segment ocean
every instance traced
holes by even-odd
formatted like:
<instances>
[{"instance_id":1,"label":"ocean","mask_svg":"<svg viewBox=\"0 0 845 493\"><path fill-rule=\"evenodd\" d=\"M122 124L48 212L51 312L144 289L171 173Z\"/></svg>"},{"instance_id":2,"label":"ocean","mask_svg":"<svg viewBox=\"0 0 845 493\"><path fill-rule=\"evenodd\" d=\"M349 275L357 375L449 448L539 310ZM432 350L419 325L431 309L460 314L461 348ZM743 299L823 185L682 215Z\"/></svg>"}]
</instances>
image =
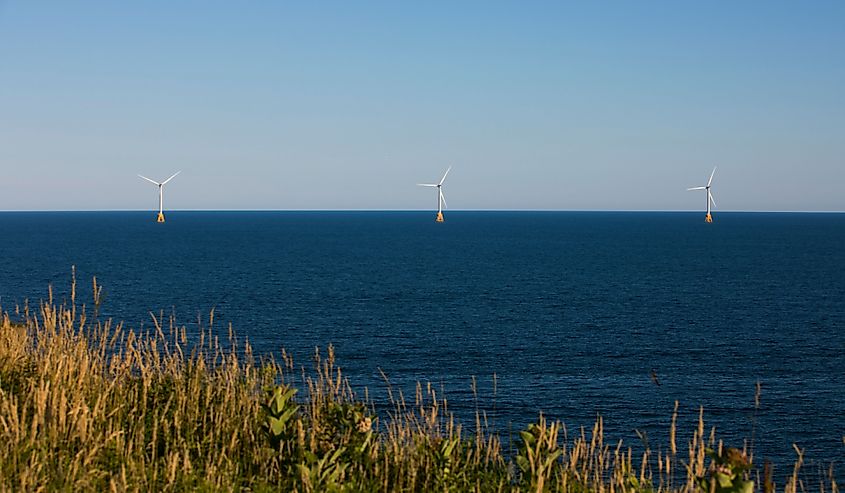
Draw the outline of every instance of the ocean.
<instances>
[{"instance_id":1,"label":"ocean","mask_svg":"<svg viewBox=\"0 0 845 493\"><path fill-rule=\"evenodd\" d=\"M173 212L159 225L150 212L0 212L0 306L5 311L46 298L49 284L58 298L67 297L74 265L82 298L89 300L94 275L106 293L99 317L111 317L133 328L152 327L151 313L172 315L190 328L215 309L215 327L223 334L228 323L262 355L277 354L284 348L307 367L316 348L334 344L338 362L355 390L384 405L387 383L411 396L416 382L431 383L448 400L450 409L470 428L478 408L502 435L511 434L540 415L563 421L570 437L602 415L608 443L640 444L637 431L647 433L652 447L665 449L674 402L679 401L679 447L683 449L703 408L705 421L727 445L740 446L754 434L754 458L773 461L777 472L787 473L795 459L793 442L805 451L808 468L845 465L845 214L773 213L716 213L713 224L705 224L701 213L613 212L446 212L446 223L436 224L431 212ZM762 385L760 408L755 410L755 383Z\"/></svg>"}]
</instances>

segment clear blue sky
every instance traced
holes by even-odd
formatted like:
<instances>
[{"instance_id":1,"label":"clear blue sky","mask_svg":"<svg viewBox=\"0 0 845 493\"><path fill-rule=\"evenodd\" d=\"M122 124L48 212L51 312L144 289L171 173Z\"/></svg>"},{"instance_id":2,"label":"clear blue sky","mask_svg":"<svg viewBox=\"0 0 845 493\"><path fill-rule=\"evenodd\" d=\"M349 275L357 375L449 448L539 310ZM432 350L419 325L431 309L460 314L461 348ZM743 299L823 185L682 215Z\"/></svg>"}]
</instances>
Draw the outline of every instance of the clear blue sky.
<instances>
[{"instance_id":1,"label":"clear blue sky","mask_svg":"<svg viewBox=\"0 0 845 493\"><path fill-rule=\"evenodd\" d=\"M725 210L845 210L845 2L658 2L355 2L77 1L45 2L0 0L0 210L152 209L158 204L155 188L135 176L139 173L159 179L184 170L166 189L165 206L176 209L428 209L436 206L436 194L413 184L437 180L448 165L454 166L444 189L452 209L700 209L704 196L684 189L703 184L715 164L714 196Z\"/></svg>"}]
</instances>

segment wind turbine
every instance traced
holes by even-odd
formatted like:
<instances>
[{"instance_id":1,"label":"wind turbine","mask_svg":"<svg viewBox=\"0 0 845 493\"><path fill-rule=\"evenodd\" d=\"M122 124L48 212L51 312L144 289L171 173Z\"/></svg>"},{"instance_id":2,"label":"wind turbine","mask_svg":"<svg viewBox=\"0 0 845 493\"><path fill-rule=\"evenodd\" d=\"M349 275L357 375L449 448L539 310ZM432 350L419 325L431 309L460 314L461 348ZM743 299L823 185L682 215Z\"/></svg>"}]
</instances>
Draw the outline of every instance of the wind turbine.
<instances>
[{"instance_id":1,"label":"wind turbine","mask_svg":"<svg viewBox=\"0 0 845 493\"><path fill-rule=\"evenodd\" d=\"M165 218L163 212L163 186L166 184L182 171L180 170L162 182L160 183L153 180L144 176L139 174L138 176L158 186L159 192L159 210L157 218L157 222L161 223L165 222Z\"/></svg>"},{"instance_id":2,"label":"wind turbine","mask_svg":"<svg viewBox=\"0 0 845 493\"><path fill-rule=\"evenodd\" d=\"M716 204L711 193L711 186L716 167L714 167L706 186L702 186L690 188L686 189L689 191L698 190L706 190L706 213L705 222L712 223L711 208L711 203L715 208Z\"/></svg>"},{"instance_id":3,"label":"wind turbine","mask_svg":"<svg viewBox=\"0 0 845 493\"><path fill-rule=\"evenodd\" d=\"M444 220L442 211L444 207L448 207L447 206L442 190L442 185L451 169L451 165L446 171L440 181L436 184L418 184L419 186L430 187L436 187L438 191L438 210L436 218L436 222L443 222Z\"/></svg>"}]
</instances>

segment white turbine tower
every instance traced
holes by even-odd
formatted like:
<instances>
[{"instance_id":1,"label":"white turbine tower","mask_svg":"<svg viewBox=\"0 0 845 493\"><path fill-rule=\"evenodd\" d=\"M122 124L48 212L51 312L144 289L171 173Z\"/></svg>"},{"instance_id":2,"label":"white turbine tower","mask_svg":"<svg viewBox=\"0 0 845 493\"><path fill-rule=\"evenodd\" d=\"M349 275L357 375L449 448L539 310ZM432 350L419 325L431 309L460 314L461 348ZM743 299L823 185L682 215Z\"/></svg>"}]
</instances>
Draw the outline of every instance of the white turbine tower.
<instances>
[{"instance_id":1,"label":"white turbine tower","mask_svg":"<svg viewBox=\"0 0 845 493\"><path fill-rule=\"evenodd\" d=\"M159 192L159 210L157 218L157 222L161 223L165 222L163 211L163 186L166 184L182 171L177 172L162 182L160 183L153 180L144 176L139 174L138 176L158 186Z\"/></svg>"},{"instance_id":2,"label":"white turbine tower","mask_svg":"<svg viewBox=\"0 0 845 493\"><path fill-rule=\"evenodd\" d=\"M444 207L447 207L446 203L445 198L442 191L442 186L451 168L451 165L446 171L440 181L436 184L418 184L419 186L430 187L436 187L438 191L438 210L436 218L436 222L443 222L444 220L442 211Z\"/></svg>"},{"instance_id":3,"label":"white turbine tower","mask_svg":"<svg viewBox=\"0 0 845 493\"><path fill-rule=\"evenodd\" d=\"M698 190L706 190L706 213L705 222L712 223L711 208L711 203L715 208L716 204L711 192L711 186L716 167L714 167L706 186L702 186L690 188L686 189L689 191Z\"/></svg>"}]
</instances>

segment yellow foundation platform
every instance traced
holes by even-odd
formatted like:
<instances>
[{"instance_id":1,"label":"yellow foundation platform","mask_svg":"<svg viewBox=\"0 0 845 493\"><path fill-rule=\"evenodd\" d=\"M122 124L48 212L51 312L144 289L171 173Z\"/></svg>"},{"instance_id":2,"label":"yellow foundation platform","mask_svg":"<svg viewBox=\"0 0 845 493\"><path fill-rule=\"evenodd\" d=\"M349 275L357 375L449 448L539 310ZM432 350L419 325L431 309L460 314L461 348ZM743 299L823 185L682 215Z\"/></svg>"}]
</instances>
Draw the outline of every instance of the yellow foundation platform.
<instances>
[{"instance_id":1,"label":"yellow foundation platform","mask_svg":"<svg viewBox=\"0 0 845 493\"><path fill-rule=\"evenodd\" d=\"M713 223L711 214L708 213L705 218L705 222L708 223Z\"/></svg>"},{"instance_id":2,"label":"yellow foundation platform","mask_svg":"<svg viewBox=\"0 0 845 493\"><path fill-rule=\"evenodd\" d=\"M436 218L436 222L440 223L444 222L444 218L442 212L438 212Z\"/></svg>"},{"instance_id":3,"label":"yellow foundation platform","mask_svg":"<svg viewBox=\"0 0 845 493\"><path fill-rule=\"evenodd\" d=\"M164 213L159 213L157 217L157 222L159 223L163 223L165 222L165 218L163 214Z\"/></svg>"}]
</instances>

